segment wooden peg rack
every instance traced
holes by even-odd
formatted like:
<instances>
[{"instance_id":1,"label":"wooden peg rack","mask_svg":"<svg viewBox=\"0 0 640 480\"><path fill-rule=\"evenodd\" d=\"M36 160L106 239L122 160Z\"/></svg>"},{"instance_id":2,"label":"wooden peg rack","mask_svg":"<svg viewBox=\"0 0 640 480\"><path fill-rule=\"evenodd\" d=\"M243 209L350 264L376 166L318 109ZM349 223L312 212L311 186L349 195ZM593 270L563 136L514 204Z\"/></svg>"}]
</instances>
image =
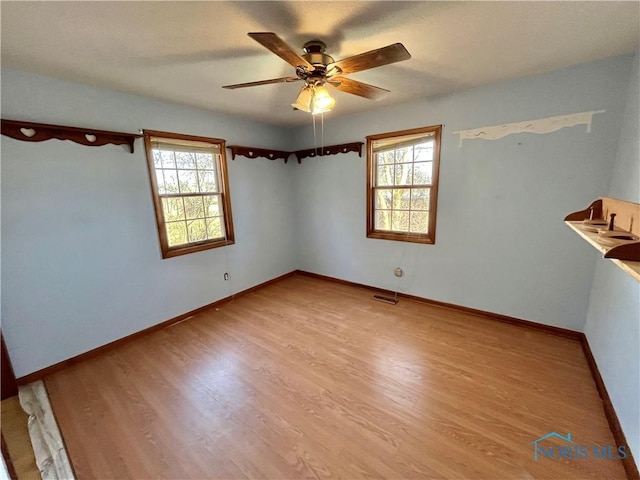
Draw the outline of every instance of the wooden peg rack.
<instances>
[{"instance_id":1,"label":"wooden peg rack","mask_svg":"<svg viewBox=\"0 0 640 480\"><path fill-rule=\"evenodd\" d=\"M615 199L607 197L601 197L593 202L586 209L571 213L565 217L565 223L573 230L603 254L604 258L612 259L615 264L640 281L640 204ZM614 232L624 235L628 234L636 238L629 240L620 240L613 238L604 238L584 221L590 219L600 219L608 223L612 214L615 214Z\"/></svg>"},{"instance_id":2,"label":"wooden peg rack","mask_svg":"<svg viewBox=\"0 0 640 480\"><path fill-rule=\"evenodd\" d=\"M32 142L39 142L52 139L67 140L86 146L102 146L107 144L122 145L128 145L131 153L134 153L134 140L142 136L138 134L133 134L56 125L1 119L1 134L18 140Z\"/></svg>"},{"instance_id":3,"label":"wooden peg rack","mask_svg":"<svg viewBox=\"0 0 640 480\"><path fill-rule=\"evenodd\" d=\"M343 153L356 152L361 158L363 142L352 142L354 143L341 144L301 150L291 152L253 147L230 145L226 147L231 150L232 160L238 155L244 156L248 158L256 158L260 157L272 160L283 159L286 164L291 153L295 155L299 164L301 163L303 158L311 157L333 155Z\"/></svg>"}]
</instances>

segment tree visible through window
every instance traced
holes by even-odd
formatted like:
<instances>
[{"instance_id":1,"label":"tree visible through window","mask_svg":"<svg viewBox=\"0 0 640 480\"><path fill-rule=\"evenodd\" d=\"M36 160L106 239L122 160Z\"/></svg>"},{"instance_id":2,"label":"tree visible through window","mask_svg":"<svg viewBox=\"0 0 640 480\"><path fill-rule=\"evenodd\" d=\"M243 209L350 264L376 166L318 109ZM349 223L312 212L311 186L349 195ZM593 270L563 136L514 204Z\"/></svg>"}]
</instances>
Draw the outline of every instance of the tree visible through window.
<instances>
[{"instance_id":1,"label":"tree visible through window","mask_svg":"<svg viewBox=\"0 0 640 480\"><path fill-rule=\"evenodd\" d=\"M441 126L422 128L367 136L367 193L368 197L367 214L367 237L377 238L425 243L435 243L437 191L440 147Z\"/></svg>"},{"instance_id":2,"label":"tree visible through window","mask_svg":"<svg viewBox=\"0 0 640 480\"><path fill-rule=\"evenodd\" d=\"M234 239L226 168L225 147L224 140L175 134L163 132L145 131L144 135L160 240L163 258L184 254L234 243Z\"/></svg>"}]
</instances>

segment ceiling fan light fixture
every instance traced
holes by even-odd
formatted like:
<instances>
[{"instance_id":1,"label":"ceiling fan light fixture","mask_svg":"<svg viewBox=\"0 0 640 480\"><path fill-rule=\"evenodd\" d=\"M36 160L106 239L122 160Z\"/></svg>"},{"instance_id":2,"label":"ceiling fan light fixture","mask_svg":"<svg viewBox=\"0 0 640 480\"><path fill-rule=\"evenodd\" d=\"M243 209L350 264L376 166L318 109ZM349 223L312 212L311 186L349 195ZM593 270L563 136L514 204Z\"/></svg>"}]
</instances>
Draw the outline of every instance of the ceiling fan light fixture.
<instances>
[{"instance_id":1,"label":"ceiling fan light fixture","mask_svg":"<svg viewBox=\"0 0 640 480\"><path fill-rule=\"evenodd\" d=\"M330 95L327 89L322 85L309 83L302 87L295 102L291 104L294 108L314 115L322 113L329 112L334 107L336 102Z\"/></svg>"},{"instance_id":2,"label":"ceiling fan light fixture","mask_svg":"<svg viewBox=\"0 0 640 480\"><path fill-rule=\"evenodd\" d=\"M295 102L291 104L294 108L311 114L312 109L312 105L314 94L313 88L309 85L304 85L301 89Z\"/></svg>"},{"instance_id":3,"label":"ceiling fan light fixture","mask_svg":"<svg viewBox=\"0 0 640 480\"><path fill-rule=\"evenodd\" d=\"M312 100L311 109L311 113L315 115L315 114L324 113L332 110L336 103L335 99L331 97L327 89L322 85L315 86L314 93Z\"/></svg>"}]
</instances>

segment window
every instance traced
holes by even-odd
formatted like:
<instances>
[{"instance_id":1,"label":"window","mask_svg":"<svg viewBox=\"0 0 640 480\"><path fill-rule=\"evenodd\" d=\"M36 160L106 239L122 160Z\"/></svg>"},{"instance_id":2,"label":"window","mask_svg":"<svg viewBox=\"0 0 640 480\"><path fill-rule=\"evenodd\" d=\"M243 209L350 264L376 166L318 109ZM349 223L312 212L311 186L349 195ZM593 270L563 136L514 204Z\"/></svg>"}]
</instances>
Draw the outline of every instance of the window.
<instances>
[{"instance_id":1,"label":"window","mask_svg":"<svg viewBox=\"0 0 640 480\"><path fill-rule=\"evenodd\" d=\"M145 130L144 137L158 229L163 259L235 243L234 236L226 166L225 147L225 140Z\"/></svg>"},{"instance_id":2,"label":"window","mask_svg":"<svg viewBox=\"0 0 640 480\"><path fill-rule=\"evenodd\" d=\"M367 237L374 238L433 244L435 239L437 192L441 135L442 125L367 136Z\"/></svg>"}]
</instances>

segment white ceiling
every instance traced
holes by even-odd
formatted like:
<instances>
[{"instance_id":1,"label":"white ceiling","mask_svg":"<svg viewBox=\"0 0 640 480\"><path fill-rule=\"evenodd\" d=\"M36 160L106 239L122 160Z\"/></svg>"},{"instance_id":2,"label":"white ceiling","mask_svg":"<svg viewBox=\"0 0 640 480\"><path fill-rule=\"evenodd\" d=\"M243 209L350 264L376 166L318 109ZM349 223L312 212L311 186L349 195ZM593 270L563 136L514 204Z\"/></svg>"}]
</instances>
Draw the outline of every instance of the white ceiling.
<instances>
[{"instance_id":1,"label":"white ceiling","mask_svg":"<svg viewBox=\"0 0 640 480\"><path fill-rule=\"evenodd\" d=\"M222 90L222 85L293 75L293 68L247 36L246 32L273 31L296 49L312 38L323 40L336 60L401 41L413 57L407 61L353 74L351 78L392 90L383 100L373 101L335 91L336 107L329 115L335 116L446 93L511 78L549 71L571 65L639 50L640 2L413 2L397 1L375 2L240 2L1 2L1 61L3 66L214 110L281 125L307 124L309 115L290 108L301 84L278 84L238 90Z\"/></svg>"}]
</instances>

